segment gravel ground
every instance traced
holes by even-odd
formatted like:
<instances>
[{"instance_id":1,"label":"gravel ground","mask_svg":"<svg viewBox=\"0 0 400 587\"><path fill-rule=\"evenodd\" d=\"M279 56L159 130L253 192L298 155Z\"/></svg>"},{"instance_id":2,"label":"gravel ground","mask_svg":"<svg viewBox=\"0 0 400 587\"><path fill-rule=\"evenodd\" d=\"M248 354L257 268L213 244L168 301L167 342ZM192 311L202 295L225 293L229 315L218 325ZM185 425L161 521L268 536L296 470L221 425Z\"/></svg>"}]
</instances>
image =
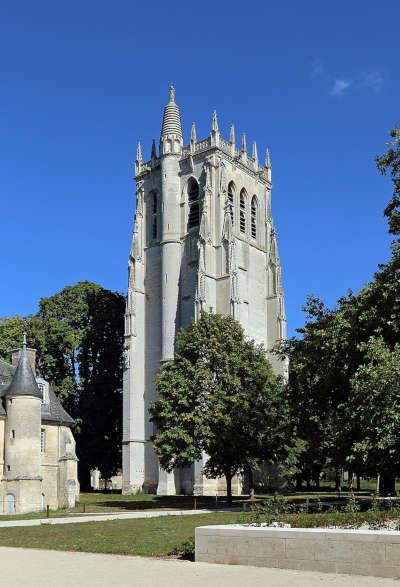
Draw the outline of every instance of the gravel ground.
<instances>
[{"instance_id":1,"label":"gravel ground","mask_svg":"<svg viewBox=\"0 0 400 587\"><path fill-rule=\"evenodd\" d=\"M312 587L316 586L349 587L380 587L399 584L396 580L371 577L324 574L309 572L239 566L219 565L172 560L163 560L139 557L39 550L31 549L0 548L0 584L9 587L128 587L205 587L268 587Z\"/></svg>"}]
</instances>

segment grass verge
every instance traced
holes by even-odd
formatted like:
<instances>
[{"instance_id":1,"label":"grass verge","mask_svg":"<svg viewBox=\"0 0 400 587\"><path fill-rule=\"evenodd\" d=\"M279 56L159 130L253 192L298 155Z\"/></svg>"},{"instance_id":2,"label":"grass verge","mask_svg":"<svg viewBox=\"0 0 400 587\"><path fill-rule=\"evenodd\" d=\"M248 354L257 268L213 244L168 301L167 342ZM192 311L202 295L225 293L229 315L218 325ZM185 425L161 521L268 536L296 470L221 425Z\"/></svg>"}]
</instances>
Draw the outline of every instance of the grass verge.
<instances>
[{"instance_id":1,"label":"grass verge","mask_svg":"<svg viewBox=\"0 0 400 587\"><path fill-rule=\"evenodd\" d=\"M183 516L177 516L132 520L121 520L105 522L94 522L63 525L28 527L0 528L0 546L48 549L56 550L163 557L184 553L193 540L195 527L204 525L219 524L245 523L249 518L249 514L237 513L217 513ZM345 513L315 514L290 514L278 516L280 520L291 524L292 527L301 527L305 528L335 526L348 527L354 525L360 525L365 522L382 523L393 518L386 512L375 513L365 512L359 512L352 514Z\"/></svg>"}]
</instances>

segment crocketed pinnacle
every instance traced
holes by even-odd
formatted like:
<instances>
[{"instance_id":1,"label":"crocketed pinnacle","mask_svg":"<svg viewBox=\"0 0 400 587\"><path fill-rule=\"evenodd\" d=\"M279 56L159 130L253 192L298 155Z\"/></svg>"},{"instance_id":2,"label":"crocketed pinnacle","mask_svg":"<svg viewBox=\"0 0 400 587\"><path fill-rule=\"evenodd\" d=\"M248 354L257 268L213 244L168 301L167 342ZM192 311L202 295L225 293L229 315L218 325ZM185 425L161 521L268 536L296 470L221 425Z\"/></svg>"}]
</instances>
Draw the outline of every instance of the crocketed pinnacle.
<instances>
[{"instance_id":1,"label":"crocketed pinnacle","mask_svg":"<svg viewBox=\"0 0 400 587\"><path fill-rule=\"evenodd\" d=\"M169 89L169 103L165 106L163 116L161 136L165 136L171 134L177 135L182 138L182 127L179 107L178 106L175 101L175 90L172 84Z\"/></svg>"},{"instance_id":2,"label":"crocketed pinnacle","mask_svg":"<svg viewBox=\"0 0 400 587\"><path fill-rule=\"evenodd\" d=\"M26 347L26 339L24 335L24 343L17 366L10 384L3 394L5 396L32 396L42 399L42 393L39 388L32 370Z\"/></svg>"}]
</instances>

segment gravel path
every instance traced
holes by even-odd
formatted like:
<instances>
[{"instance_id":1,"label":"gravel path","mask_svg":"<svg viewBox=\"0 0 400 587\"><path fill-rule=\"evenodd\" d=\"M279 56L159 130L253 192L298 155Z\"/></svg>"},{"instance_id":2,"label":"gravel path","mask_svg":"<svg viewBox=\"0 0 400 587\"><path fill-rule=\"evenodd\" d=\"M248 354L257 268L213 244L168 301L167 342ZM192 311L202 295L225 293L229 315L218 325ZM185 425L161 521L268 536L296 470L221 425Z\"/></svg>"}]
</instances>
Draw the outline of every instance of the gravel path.
<instances>
[{"instance_id":1,"label":"gravel path","mask_svg":"<svg viewBox=\"0 0 400 587\"><path fill-rule=\"evenodd\" d=\"M248 587L314 587L318 586L343 587L379 587L399 585L396 580L369 577L325 574L297 571L239 566L217 565L171 560L163 560L138 557L65 552L28 549L0 548L0 584L9 587L160 587Z\"/></svg>"},{"instance_id":2,"label":"gravel path","mask_svg":"<svg viewBox=\"0 0 400 587\"><path fill-rule=\"evenodd\" d=\"M217 510L206 510L202 509L190 510L163 510L141 511L126 513L102 514L90 514L80 515L73 517L63 517L26 519L1 521L0 516L0 527L35 526L57 524L67 524L91 522L99 522L113 520L136 519L150 518L164 516L169 516L192 515L225 512L237 512L242 510L235 508ZM1 564L0 569L1 572Z\"/></svg>"}]
</instances>

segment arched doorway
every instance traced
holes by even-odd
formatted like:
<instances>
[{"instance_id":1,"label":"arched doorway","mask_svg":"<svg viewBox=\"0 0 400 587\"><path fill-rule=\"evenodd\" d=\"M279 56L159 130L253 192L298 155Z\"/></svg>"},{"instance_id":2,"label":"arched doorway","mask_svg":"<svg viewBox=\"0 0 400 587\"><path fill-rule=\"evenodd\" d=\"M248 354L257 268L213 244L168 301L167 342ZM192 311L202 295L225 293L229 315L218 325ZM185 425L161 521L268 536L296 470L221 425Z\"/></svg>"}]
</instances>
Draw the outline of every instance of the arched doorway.
<instances>
[{"instance_id":1,"label":"arched doorway","mask_svg":"<svg viewBox=\"0 0 400 587\"><path fill-rule=\"evenodd\" d=\"M7 494L6 497L6 513L9 514L14 514L15 512L15 496L12 494Z\"/></svg>"}]
</instances>

